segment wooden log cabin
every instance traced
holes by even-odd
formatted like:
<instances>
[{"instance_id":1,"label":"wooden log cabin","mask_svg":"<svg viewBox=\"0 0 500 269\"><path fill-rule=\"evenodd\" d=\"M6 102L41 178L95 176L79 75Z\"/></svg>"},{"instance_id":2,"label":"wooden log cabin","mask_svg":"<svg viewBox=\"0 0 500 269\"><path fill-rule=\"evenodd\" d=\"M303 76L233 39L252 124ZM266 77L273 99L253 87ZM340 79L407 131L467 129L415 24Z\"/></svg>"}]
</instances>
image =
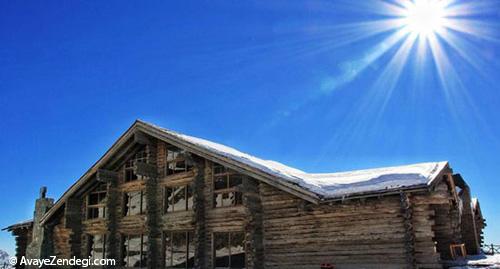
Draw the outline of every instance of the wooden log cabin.
<instances>
[{"instance_id":1,"label":"wooden log cabin","mask_svg":"<svg viewBox=\"0 0 500 269\"><path fill-rule=\"evenodd\" d=\"M18 258L25 255L29 258L56 256L60 258L84 257L117 259L119 265L126 268L268 268L313 269L329 263L337 269L388 268L443 268L443 261L450 259L450 244L464 243L472 253L479 251L481 242L478 238L485 223L478 225L478 203L470 207L470 190L461 177L454 175L448 162L427 163L338 173L318 174L307 173L273 161L263 160L216 143L178 133L141 121L136 121L89 170L68 189L56 202L46 197L46 189L42 189L36 202L34 220L6 227L16 237Z\"/></svg>"}]
</instances>

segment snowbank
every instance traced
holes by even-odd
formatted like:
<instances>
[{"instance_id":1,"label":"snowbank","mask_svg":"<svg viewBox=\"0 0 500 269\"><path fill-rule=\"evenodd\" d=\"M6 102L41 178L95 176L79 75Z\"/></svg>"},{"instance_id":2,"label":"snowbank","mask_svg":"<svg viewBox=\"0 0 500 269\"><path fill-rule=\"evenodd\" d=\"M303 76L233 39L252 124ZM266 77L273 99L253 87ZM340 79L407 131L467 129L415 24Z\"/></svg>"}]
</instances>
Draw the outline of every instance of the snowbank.
<instances>
[{"instance_id":1,"label":"snowbank","mask_svg":"<svg viewBox=\"0 0 500 269\"><path fill-rule=\"evenodd\" d=\"M464 262L464 265L452 267L449 268L452 269L471 269L475 268L492 269L500 269L500 254L496 254L494 255L483 255L469 256L467 257L467 261Z\"/></svg>"}]
</instances>

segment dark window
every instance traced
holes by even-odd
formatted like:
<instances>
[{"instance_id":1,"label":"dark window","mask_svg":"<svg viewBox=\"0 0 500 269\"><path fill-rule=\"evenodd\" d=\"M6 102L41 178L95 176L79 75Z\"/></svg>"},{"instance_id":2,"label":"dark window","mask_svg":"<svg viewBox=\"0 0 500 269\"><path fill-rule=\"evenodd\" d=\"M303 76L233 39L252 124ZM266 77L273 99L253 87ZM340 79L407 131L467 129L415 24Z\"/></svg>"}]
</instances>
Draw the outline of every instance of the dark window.
<instances>
[{"instance_id":1,"label":"dark window","mask_svg":"<svg viewBox=\"0 0 500 269\"><path fill-rule=\"evenodd\" d=\"M133 192L129 192L125 193L124 198L124 216L139 215L145 213L146 207L146 199L144 191L131 191Z\"/></svg>"},{"instance_id":2,"label":"dark window","mask_svg":"<svg viewBox=\"0 0 500 269\"><path fill-rule=\"evenodd\" d=\"M167 268L193 268L194 264L194 253L193 232L182 231L184 232L164 232L165 264Z\"/></svg>"},{"instance_id":3,"label":"dark window","mask_svg":"<svg viewBox=\"0 0 500 269\"><path fill-rule=\"evenodd\" d=\"M105 218L106 210L106 204L107 188L106 184L101 184L88 194L87 199L87 219L90 219Z\"/></svg>"},{"instance_id":4,"label":"dark window","mask_svg":"<svg viewBox=\"0 0 500 269\"><path fill-rule=\"evenodd\" d=\"M133 157L125 162L124 171L125 169L125 182L129 182L139 179L141 178L135 174L134 171L134 163L136 162L140 162L147 163L148 161L148 154L145 148L136 153Z\"/></svg>"},{"instance_id":5,"label":"dark window","mask_svg":"<svg viewBox=\"0 0 500 269\"><path fill-rule=\"evenodd\" d=\"M123 244L122 248L123 250L123 256L124 258L123 263L125 267L146 267L147 263L147 245L148 237L145 235L125 235L123 239Z\"/></svg>"},{"instance_id":6,"label":"dark window","mask_svg":"<svg viewBox=\"0 0 500 269\"><path fill-rule=\"evenodd\" d=\"M106 239L105 235L89 235L88 238L88 256L92 258L93 259L104 259L106 256Z\"/></svg>"},{"instance_id":7,"label":"dark window","mask_svg":"<svg viewBox=\"0 0 500 269\"><path fill-rule=\"evenodd\" d=\"M133 160L128 160L125 165L125 182L128 182L133 181L138 179L138 177L134 172L134 160L132 159Z\"/></svg>"},{"instance_id":8,"label":"dark window","mask_svg":"<svg viewBox=\"0 0 500 269\"><path fill-rule=\"evenodd\" d=\"M184 156L183 151L178 148L171 146L170 145L167 149L166 154L166 168L165 175L171 175L188 171L192 170L193 167L191 163L189 163L185 158L185 154Z\"/></svg>"},{"instance_id":9,"label":"dark window","mask_svg":"<svg viewBox=\"0 0 500 269\"><path fill-rule=\"evenodd\" d=\"M164 213L182 211L191 210L193 205L193 199L192 190L190 185L185 185L181 186L171 187L165 187Z\"/></svg>"},{"instance_id":10,"label":"dark window","mask_svg":"<svg viewBox=\"0 0 500 269\"><path fill-rule=\"evenodd\" d=\"M222 174L228 172L226 167L223 166L218 164L214 164L213 166L214 174Z\"/></svg>"},{"instance_id":11,"label":"dark window","mask_svg":"<svg viewBox=\"0 0 500 269\"><path fill-rule=\"evenodd\" d=\"M214 257L214 268L224 268L239 269L246 268L246 264L244 234L243 232L226 232L222 233L213 233Z\"/></svg>"},{"instance_id":12,"label":"dark window","mask_svg":"<svg viewBox=\"0 0 500 269\"><path fill-rule=\"evenodd\" d=\"M214 207L225 207L238 205L242 204L242 195L238 188L242 184L243 176L224 167L214 163L213 169L214 173L213 178L214 198L213 199Z\"/></svg>"}]
</instances>

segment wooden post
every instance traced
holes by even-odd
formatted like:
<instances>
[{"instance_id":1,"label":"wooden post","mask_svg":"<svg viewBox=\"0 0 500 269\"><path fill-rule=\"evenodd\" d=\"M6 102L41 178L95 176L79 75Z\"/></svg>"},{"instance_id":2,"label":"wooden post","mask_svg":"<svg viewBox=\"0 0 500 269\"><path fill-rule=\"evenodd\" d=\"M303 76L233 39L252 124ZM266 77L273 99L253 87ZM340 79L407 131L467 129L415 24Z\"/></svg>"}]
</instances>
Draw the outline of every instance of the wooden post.
<instances>
[{"instance_id":1,"label":"wooden post","mask_svg":"<svg viewBox=\"0 0 500 269\"><path fill-rule=\"evenodd\" d=\"M206 265L206 250L205 252L206 244L206 220L205 211L206 203L204 195L205 175L205 168L206 170L205 160L201 159L195 161L195 177L192 184L193 194L193 204L194 218L193 220L195 229L194 230L194 243L195 247L194 268L198 269L202 269L206 268L205 263Z\"/></svg>"},{"instance_id":2,"label":"wooden post","mask_svg":"<svg viewBox=\"0 0 500 269\"><path fill-rule=\"evenodd\" d=\"M71 233L69 241L70 246L70 257L81 258L81 249L82 227L82 198L71 198L66 201L65 210L65 227L71 229Z\"/></svg>"},{"instance_id":3,"label":"wooden post","mask_svg":"<svg viewBox=\"0 0 500 269\"><path fill-rule=\"evenodd\" d=\"M245 228L246 236L247 256L248 268L259 269L264 269L264 264L263 223L262 208L259 189L259 182L256 180L249 177L244 177L242 187L241 189L243 193L243 203L246 210L247 216Z\"/></svg>"},{"instance_id":4,"label":"wooden post","mask_svg":"<svg viewBox=\"0 0 500 269\"><path fill-rule=\"evenodd\" d=\"M107 253L106 255L108 259L114 259L117 263L117 265L120 265L119 249L120 247L119 243L118 224L118 215L117 209L119 204L120 194L118 190L118 173L113 171L99 169L96 176L98 181L107 183L107 198L106 202L107 218L107 235L106 245Z\"/></svg>"},{"instance_id":5,"label":"wooden post","mask_svg":"<svg viewBox=\"0 0 500 269\"><path fill-rule=\"evenodd\" d=\"M405 246L407 265L407 269L416 269L417 267L415 255L415 236L413 224L413 212L411 202L409 196L404 192L400 192L400 204L404 220L405 236L404 235L405 241Z\"/></svg>"},{"instance_id":6,"label":"wooden post","mask_svg":"<svg viewBox=\"0 0 500 269\"><path fill-rule=\"evenodd\" d=\"M153 164L139 162L134 163L134 172L139 176L146 177L145 181L146 199L147 206L146 211L146 223L148 239L147 243L148 247L147 252L147 268L152 269L158 268L160 256L159 250L161 245L161 232L158 223L160 223L160 207L158 204L158 191L159 191L157 166Z\"/></svg>"}]
</instances>

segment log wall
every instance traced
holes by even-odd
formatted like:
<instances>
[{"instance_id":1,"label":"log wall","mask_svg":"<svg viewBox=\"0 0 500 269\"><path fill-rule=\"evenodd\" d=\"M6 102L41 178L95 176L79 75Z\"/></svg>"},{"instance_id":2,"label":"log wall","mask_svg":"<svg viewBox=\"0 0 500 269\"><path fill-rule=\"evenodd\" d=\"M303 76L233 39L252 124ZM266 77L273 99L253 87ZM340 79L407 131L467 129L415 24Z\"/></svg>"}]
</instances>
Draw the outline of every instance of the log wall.
<instances>
[{"instance_id":1,"label":"log wall","mask_svg":"<svg viewBox=\"0 0 500 269\"><path fill-rule=\"evenodd\" d=\"M260 188L264 217L264 245L266 256L265 268L287 268L294 269L317 268L323 263L332 263L338 268L404 268L406 263L404 245L404 227L400 209L399 197L390 197L379 200L374 200L367 203L355 202L344 204L313 206L315 205L303 205L303 200L277 190L265 184L261 184Z\"/></svg>"},{"instance_id":2,"label":"log wall","mask_svg":"<svg viewBox=\"0 0 500 269\"><path fill-rule=\"evenodd\" d=\"M151 163L156 166L158 176L148 190L151 195L151 186L157 191L146 199L150 203L154 203L155 211L146 211L143 215L123 216L123 193L140 190L145 191L147 179L125 182L123 166L116 169L117 183L111 188L117 193L115 209L116 220L103 219L85 220L85 193L79 204L74 201L70 212L74 216L74 205L81 205L80 220L74 218L70 224L63 221L54 226L55 250L58 256L65 257L76 252L69 242L78 242L81 255L86 254L88 235L107 234L113 229L118 235L161 233L168 231L194 231L196 245L195 258L196 268L213 268L213 232L246 232L248 268L278 268L301 269L318 268L323 263L331 263L338 269L364 269L385 268L389 269L414 268L426 269L441 268L440 258L447 258L449 243L457 241L456 225L453 221L456 213L453 195L449 186L444 183L440 185L431 193L404 193L404 196L397 195L316 205L307 202L264 183L245 177L243 187L243 205L221 208L213 208L213 163L192 155L195 167L192 171L165 176L165 142L154 143L156 161ZM164 214L164 190L166 186L191 185L194 192L194 209ZM155 260L156 267L164 265L165 254L161 242L157 241ZM111 245L120 261L124 258L120 248L122 241ZM150 220L156 219L155 223L147 223L148 215ZM78 234L81 240L75 240ZM81 227L75 227L79 222Z\"/></svg>"},{"instance_id":3,"label":"log wall","mask_svg":"<svg viewBox=\"0 0 500 269\"><path fill-rule=\"evenodd\" d=\"M436 193L409 195L408 202L412 208L412 215L409 220L404 217L405 212L401 210L401 202L399 196L388 196L362 201L353 201L329 205L317 205L306 204L301 200L265 184L260 184L260 192L263 206L264 228L265 268L281 268L285 267L294 269L318 268L321 263L332 263L338 268L407 268L412 266L408 261L405 219L410 221L413 227L413 249L416 268L442 268L440 256L435 247L435 240L447 240L443 235L453 230L451 226L443 228L445 221L435 224L436 215L444 212L436 212L434 208L444 206L450 207L450 200L453 196L444 184ZM450 218L450 210L443 216Z\"/></svg>"},{"instance_id":4,"label":"log wall","mask_svg":"<svg viewBox=\"0 0 500 269\"><path fill-rule=\"evenodd\" d=\"M71 233L71 229L66 228L64 220L64 216L61 215L54 226L53 231L54 253L58 258L71 258L71 248L70 241Z\"/></svg>"},{"instance_id":5,"label":"log wall","mask_svg":"<svg viewBox=\"0 0 500 269\"><path fill-rule=\"evenodd\" d=\"M13 230L12 233L15 237L16 247L16 257L19 262L23 256L26 256L26 251L27 247L31 241L32 239L32 227L28 227L24 228L21 228ZM19 263L17 263L14 268L19 269L24 268L24 266Z\"/></svg>"}]
</instances>

